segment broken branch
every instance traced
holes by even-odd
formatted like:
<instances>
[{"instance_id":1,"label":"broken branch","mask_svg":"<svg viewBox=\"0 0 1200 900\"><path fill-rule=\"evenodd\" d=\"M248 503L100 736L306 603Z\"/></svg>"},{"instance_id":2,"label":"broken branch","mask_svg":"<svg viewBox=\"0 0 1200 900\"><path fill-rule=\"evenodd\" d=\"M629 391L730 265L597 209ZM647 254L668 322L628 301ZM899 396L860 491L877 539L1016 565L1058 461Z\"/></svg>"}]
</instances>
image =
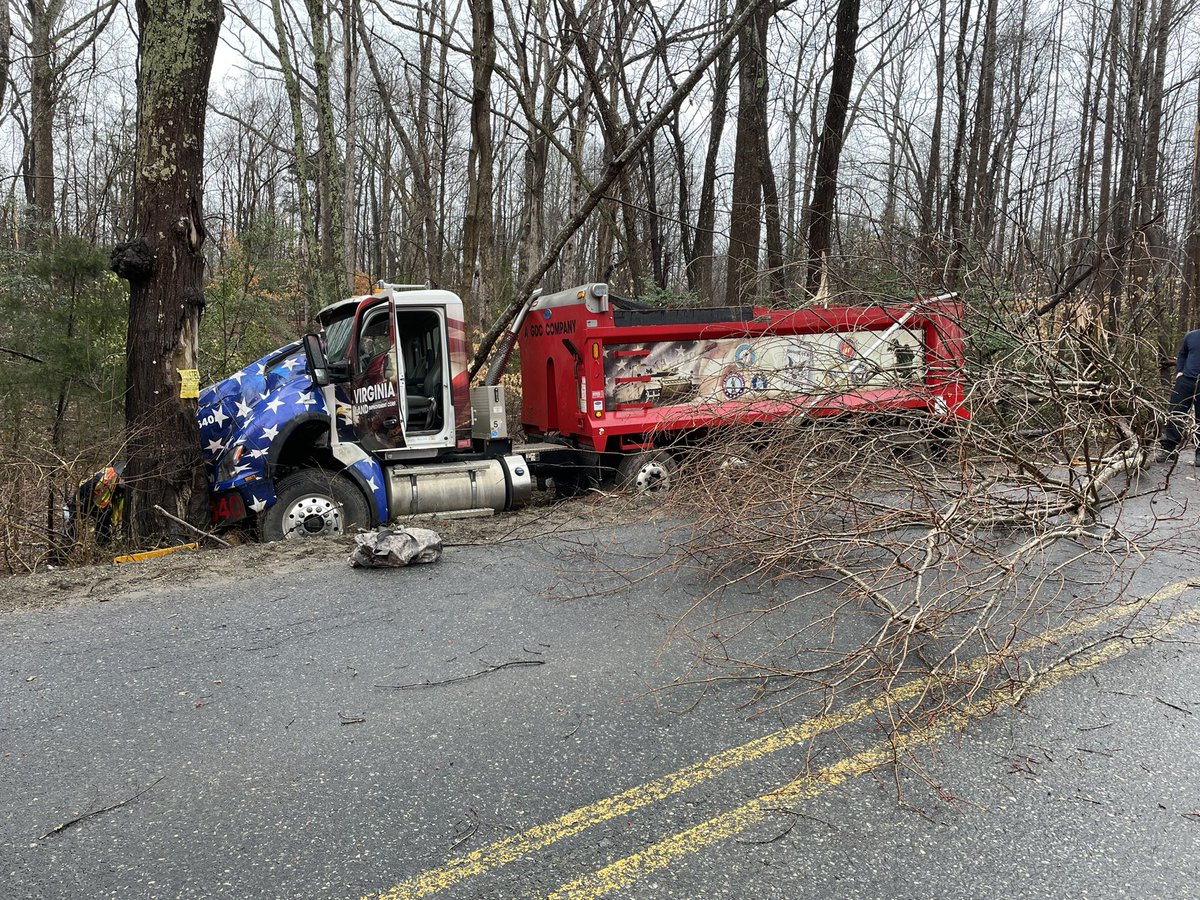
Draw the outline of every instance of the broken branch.
<instances>
[{"instance_id":1,"label":"broken branch","mask_svg":"<svg viewBox=\"0 0 1200 900\"><path fill-rule=\"evenodd\" d=\"M43 840L50 836L61 832L89 818L126 806L150 790L163 780L166 776L160 776L159 778L127 799L114 804L86 812L62 823L39 837L38 840Z\"/></svg>"},{"instance_id":2,"label":"broken branch","mask_svg":"<svg viewBox=\"0 0 1200 900\"><path fill-rule=\"evenodd\" d=\"M159 505L155 504L154 508L157 512L166 518L178 524L183 526L197 535L210 539L224 547L232 549L233 545L223 539L192 525L181 518L172 514Z\"/></svg>"},{"instance_id":3,"label":"broken branch","mask_svg":"<svg viewBox=\"0 0 1200 900\"><path fill-rule=\"evenodd\" d=\"M399 690L447 685L466 681L508 668L539 666L546 664L544 660L514 660L500 664L491 665L484 669L476 672L439 681L423 681L406 684L396 685L376 684L376 688Z\"/></svg>"}]
</instances>

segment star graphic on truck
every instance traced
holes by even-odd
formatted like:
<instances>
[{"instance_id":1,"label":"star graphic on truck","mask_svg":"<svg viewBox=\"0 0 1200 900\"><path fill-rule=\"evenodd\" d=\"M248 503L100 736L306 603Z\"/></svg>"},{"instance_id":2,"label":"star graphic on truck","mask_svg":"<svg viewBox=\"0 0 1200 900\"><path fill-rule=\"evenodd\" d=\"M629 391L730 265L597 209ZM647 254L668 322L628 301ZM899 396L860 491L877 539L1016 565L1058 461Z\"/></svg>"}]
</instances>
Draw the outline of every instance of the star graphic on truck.
<instances>
[{"instance_id":1,"label":"star graphic on truck","mask_svg":"<svg viewBox=\"0 0 1200 900\"><path fill-rule=\"evenodd\" d=\"M278 434L278 426L271 426L263 429L263 436L269 441L273 441Z\"/></svg>"}]
</instances>

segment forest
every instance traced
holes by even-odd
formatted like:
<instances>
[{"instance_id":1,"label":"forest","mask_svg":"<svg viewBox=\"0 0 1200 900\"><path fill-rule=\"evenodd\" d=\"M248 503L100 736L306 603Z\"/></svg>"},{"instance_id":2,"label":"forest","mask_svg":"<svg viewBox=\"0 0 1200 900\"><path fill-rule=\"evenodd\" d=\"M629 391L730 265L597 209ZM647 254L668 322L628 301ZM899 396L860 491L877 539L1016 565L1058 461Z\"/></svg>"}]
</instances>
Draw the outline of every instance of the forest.
<instances>
[{"instance_id":1,"label":"forest","mask_svg":"<svg viewBox=\"0 0 1200 900\"><path fill-rule=\"evenodd\" d=\"M1200 271L1200 88L1196 5L1176 0L1032 3L1027 0L808 0L451 0L445 3L389 0L138 0L5 0L0 34L0 461L5 468L0 566L16 571L39 563L59 505L81 477L123 454L126 419L130 286L114 272L114 249L131 238L137 201L139 78L148 53L138 27L158 6L201 12L220 24L203 119L202 218L204 282L197 365L206 384L303 332L318 308L382 279L446 287L463 295L477 342L508 306L534 289L606 280L620 293L666 304L801 306L814 301L961 292L970 306L973 360L983 368L1014 348L1045 340L1055 348L1055 380L1095 386L1113 371L1151 396L1182 332L1197 323ZM1143 434L1145 413L1104 388L1110 412Z\"/></svg>"}]
</instances>

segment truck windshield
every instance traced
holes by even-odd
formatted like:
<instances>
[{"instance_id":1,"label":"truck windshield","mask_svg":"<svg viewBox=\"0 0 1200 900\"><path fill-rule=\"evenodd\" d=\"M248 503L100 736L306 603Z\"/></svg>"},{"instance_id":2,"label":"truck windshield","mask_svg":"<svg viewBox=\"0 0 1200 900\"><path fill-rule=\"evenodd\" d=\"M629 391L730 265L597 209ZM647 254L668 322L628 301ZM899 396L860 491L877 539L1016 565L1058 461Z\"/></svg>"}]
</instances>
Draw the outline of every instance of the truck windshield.
<instances>
[{"instance_id":1,"label":"truck windshield","mask_svg":"<svg viewBox=\"0 0 1200 900\"><path fill-rule=\"evenodd\" d=\"M328 362L337 362L346 360L353 327L355 308L349 305L344 314L327 322L324 328L326 358Z\"/></svg>"}]
</instances>

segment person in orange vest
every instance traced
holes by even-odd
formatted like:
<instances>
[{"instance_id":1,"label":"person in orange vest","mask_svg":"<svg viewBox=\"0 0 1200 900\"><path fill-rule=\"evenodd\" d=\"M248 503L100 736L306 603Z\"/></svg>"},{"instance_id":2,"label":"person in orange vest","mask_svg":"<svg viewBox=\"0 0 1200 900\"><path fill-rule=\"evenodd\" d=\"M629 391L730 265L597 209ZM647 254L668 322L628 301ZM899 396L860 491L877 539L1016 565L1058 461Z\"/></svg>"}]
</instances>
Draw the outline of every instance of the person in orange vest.
<instances>
[{"instance_id":1,"label":"person in orange vest","mask_svg":"<svg viewBox=\"0 0 1200 900\"><path fill-rule=\"evenodd\" d=\"M95 522L95 531L97 543L103 546L112 543L118 534L122 524L126 500L126 490L121 479L124 469L124 462L105 468L80 484L75 496L68 503L66 519L67 538L72 541L77 539L77 523L81 516L87 516Z\"/></svg>"}]
</instances>

